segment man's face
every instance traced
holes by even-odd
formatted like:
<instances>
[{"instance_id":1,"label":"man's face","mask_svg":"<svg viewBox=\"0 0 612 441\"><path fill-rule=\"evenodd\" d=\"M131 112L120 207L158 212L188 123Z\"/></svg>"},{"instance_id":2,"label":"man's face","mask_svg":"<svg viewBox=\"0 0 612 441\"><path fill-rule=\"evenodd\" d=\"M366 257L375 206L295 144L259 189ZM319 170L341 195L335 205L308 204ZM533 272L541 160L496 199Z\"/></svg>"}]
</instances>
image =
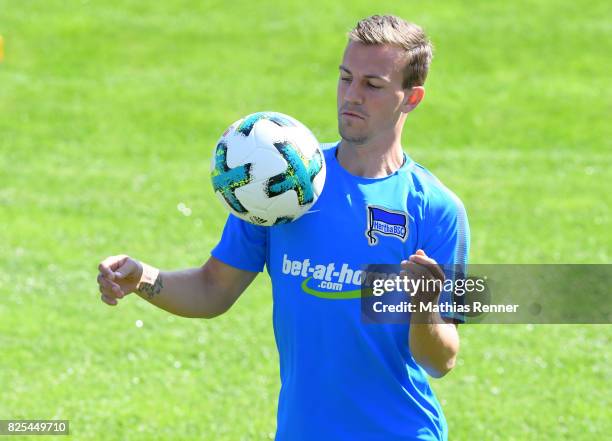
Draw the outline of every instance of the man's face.
<instances>
[{"instance_id":1,"label":"man's face","mask_svg":"<svg viewBox=\"0 0 612 441\"><path fill-rule=\"evenodd\" d=\"M402 85L403 78L402 69L405 63L404 51L397 47L389 45L365 45L361 43L351 41L346 48L340 69L340 75L337 92L338 120L339 131L342 139L357 144L363 144L375 137L393 131L406 107L402 105L409 93Z\"/></svg>"}]
</instances>

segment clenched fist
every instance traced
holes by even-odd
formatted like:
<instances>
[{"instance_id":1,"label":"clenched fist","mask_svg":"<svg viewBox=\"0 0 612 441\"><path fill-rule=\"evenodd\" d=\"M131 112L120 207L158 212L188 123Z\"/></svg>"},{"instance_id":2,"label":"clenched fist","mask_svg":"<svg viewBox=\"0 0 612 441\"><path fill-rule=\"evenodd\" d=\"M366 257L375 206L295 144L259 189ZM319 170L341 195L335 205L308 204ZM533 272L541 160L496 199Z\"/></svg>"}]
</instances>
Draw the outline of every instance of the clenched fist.
<instances>
[{"instance_id":1,"label":"clenched fist","mask_svg":"<svg viewBox=\"0 0 612 441\"><path fill-rule=\"evenodd\" d=\"M98 267L99 273L97 277L97 281L101 295L101 300L108 304L113 306L117 304L117 299L121 299L128 294L134 292L141 277L143 270L142 264L126 255L109 256L101 262Z\"/></svg>"},{"instance_id":2,"label":"clenched fist","mask_svg":"<svg viewBox=\"0 0 612 441\"><path fill-rule=\"evenodd\" d=\"M421 279L425 281L429 280L434 281L439 281L438 286L442 287L445 280L445 275L442 266L438 264L433 258L428 257L424 251L420 249L408 259L401 262L401 269L400 276L409 278L415 280ZM414 293L414 301L419 301L423 300L427 302L431 300L431 296L441 293L439 289L432 289L429 287L436 287L436 283L423 283L419 291Z\"/></svg>"}]
</instances>

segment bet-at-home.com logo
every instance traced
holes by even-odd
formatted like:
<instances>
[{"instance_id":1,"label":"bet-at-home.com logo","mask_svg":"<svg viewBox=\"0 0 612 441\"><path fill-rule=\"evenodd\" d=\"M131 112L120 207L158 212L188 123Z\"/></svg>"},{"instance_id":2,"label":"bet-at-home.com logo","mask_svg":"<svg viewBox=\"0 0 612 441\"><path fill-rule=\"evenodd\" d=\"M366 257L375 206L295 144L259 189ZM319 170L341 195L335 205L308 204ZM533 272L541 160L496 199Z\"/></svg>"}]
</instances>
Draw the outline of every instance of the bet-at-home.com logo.
<instances>
[{"instance_id":1,"label":"bet-at-home.com logo","mask_svg":"<svg viewBox=\"0 0 612 441\"><path fill-rule=\"evenodd\" d=\"M290 260L286 254L283 257L282 270L283 274L304 279L301 285L302 290L306 293L322 298L331 299L341 299L358 298L362 295L360 287L363 270L355 270L345 263L340 264L338 269L335 263L321 264L312 263L310 259L296 260Z\"/></svg>"}]
</instances>

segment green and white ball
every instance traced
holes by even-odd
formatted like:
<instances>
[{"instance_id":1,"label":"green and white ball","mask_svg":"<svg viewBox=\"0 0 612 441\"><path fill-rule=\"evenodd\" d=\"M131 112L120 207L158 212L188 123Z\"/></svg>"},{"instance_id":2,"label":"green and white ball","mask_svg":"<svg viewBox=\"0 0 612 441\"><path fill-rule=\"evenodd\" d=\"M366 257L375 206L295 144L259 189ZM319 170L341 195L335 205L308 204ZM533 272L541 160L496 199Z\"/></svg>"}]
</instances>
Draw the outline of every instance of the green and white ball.
<instances>
[{"instance_id":1,"label":"green and white ball","mask_svg":"<svg viewBox=\"0 0 612 441\"><path fill-rule=\"evenodd\" d=\"M211 177L215 194L229 211L241 219L257 225L270 226L294 221L308 210L316 201L322 191L326 173L325 161L318 141L309 129L292 117L276 112L259 112L247 116L231 125L224 133L217 143L211 163Z\"/></svg>"}]
</instances>

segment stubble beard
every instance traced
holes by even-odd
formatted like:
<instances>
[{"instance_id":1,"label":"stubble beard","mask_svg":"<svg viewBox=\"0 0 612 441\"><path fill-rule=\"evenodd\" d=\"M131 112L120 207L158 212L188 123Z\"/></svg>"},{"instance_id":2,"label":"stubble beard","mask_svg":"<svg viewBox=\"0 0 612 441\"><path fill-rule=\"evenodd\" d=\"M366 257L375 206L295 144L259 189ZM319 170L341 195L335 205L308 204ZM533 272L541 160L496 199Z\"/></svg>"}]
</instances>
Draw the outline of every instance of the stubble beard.
<instances>
[{"instance_id":1,"label":"stubble beard","mask_svg":"<svg viewBox=\"0 0 612 441\"><path fill-rule=\"evenodd\" d=\"M354 145L362 145L366 143L369 138L365 135L352 135L348 133L348 130L346 130L346 127L339 118L338 125L338 130L341 137L344 142Z\"/></svg>"}]
</instances>

